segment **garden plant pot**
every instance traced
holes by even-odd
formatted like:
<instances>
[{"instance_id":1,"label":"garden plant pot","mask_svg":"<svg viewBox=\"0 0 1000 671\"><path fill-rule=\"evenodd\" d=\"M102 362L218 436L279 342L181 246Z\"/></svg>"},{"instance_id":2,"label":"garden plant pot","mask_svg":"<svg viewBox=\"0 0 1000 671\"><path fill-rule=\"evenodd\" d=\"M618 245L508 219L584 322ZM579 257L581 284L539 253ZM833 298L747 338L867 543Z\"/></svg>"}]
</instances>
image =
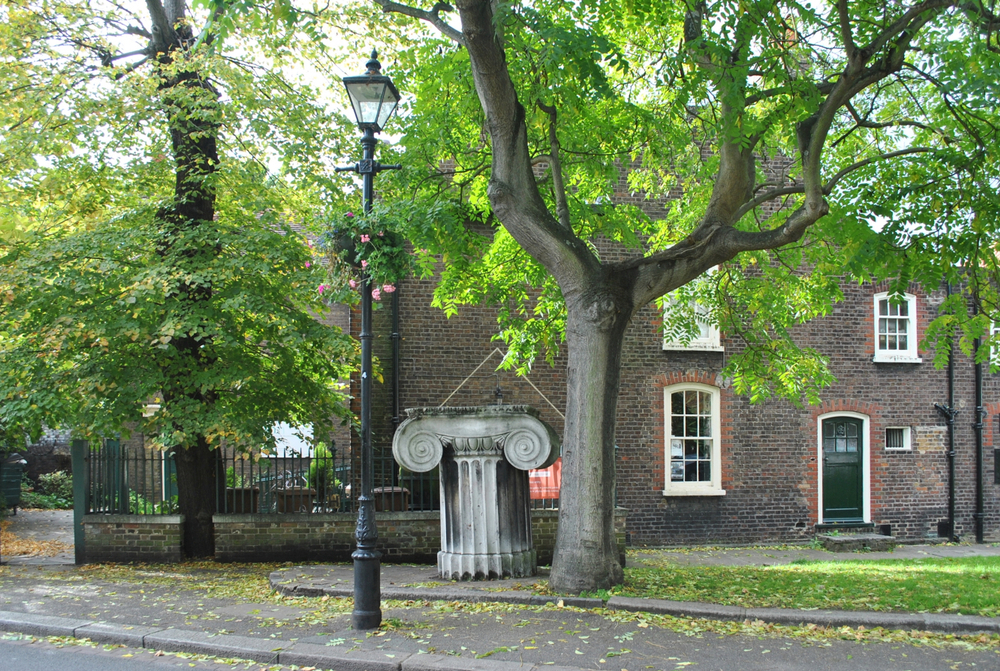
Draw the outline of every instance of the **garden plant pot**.
<instances>
[{"instance_id":1,"label":"garden plant pot","mask_svg":"<svg viewBox=\"0 0 1000 671\"><path fill-rule=\"evenodd\" d=\"M408 489L396 486L398 487L380 487L372 489L372 495L374 499L376 512L406 512L409 508L409 503L410 493Z\"/></svg>"},{"instance_id":2,"label":"garden plant pot","mask_svg":"<svg viewBox=\"0 0 1000 671\"><path fill-rule=\"evenodd\" d=\"M259 506L259 488L254 487L252 488L227 488L226 493L226 512L232 514L254 514L258 512Z\"/></svg>"},{"instance_id":3,"label":"garden plant pot","mask_svg":"<svg viewBox=\"0 0 1000 671\"><path fill-rule=\"evenodd\" d=\"M277 509L279 513L311 512L313 507L313 500L317 493L315 489L298 487L296 488L291 488L276 490Z\"/></svg>"}]
</instances>

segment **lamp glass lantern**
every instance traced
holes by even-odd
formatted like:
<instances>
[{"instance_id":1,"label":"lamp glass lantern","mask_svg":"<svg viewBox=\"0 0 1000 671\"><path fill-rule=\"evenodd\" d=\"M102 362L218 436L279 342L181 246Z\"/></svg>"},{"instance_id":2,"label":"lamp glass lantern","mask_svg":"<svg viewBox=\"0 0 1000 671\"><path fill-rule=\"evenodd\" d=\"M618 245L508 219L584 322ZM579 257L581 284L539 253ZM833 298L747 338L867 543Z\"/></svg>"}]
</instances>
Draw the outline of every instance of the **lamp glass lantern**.
<instances>
[{"instance_id":1,"label":"lamp glass lantern","mask_svg":"<svg viewBox=\"0 0 1000 671\"><path fill-rule=\"evenodd\" d=\"M380 65L376 58L375 51L367 64L368 71L363 75L343 77L343 82L350 98L358 126L362 128L370 127L376 132L380 132L394 111L400 99L398 91L388 76L380 74Z\"/></svg>"}]
</instances>

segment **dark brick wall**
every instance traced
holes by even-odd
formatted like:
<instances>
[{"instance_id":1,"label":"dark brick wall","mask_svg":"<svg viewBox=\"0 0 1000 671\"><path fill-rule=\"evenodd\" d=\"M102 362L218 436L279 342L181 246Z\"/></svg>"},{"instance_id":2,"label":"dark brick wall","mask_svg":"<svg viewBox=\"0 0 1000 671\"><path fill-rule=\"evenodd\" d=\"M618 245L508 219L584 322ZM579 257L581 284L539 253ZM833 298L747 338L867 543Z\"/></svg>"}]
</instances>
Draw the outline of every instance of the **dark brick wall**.
<instances>
[{"instance_id":1,"label":"dark brick wall","mask_svg":"<svg viewBox=\"0 0 1000 671\"><path fill-rule=\"evenodd\" d=\"M138 562L176 563L182 561L182 535L183 515L154 516L150 515L85 515L83 519L85 546L85 560L89 563L115 562L119 563Z\"/></svg>"},{"instance_id":2,"label":"dark brick wall","mask_svg":"<svg viewBox=\"0 0 1000 671\"><path fill-rule=\"evenodd\" d=\"M216 560L225 562L284 561L350 561L355 545L356 514L351 513L329 514L215 515ZM437 563L437 552L441 549L440 532L440 514L436 512L410 513L377 513L376 520L379 536L378 545L384 563ZM551 564L558 523L558 510L533 510L532 515L532 535L539 565ZM615 520L620 550L624 562L626 510L618 509Z\"/></svg>"},{"instance_id":3,"label":"dark brick wall","mask_svg":"<svg viewBox=\"0 0 1000 671\"><path fill-rule=\"evenodd\" d=\"M351 554L355 548L355 531L358 517L353 513L316 514L215 515L213 519L215 528L216 560L224 562L293 561L351 561ZM399 562L436 563L436 555L440 548L439 513L379 513L376 518L379 537L378 548L386 563Z\"/></svg>"}]
</instances>

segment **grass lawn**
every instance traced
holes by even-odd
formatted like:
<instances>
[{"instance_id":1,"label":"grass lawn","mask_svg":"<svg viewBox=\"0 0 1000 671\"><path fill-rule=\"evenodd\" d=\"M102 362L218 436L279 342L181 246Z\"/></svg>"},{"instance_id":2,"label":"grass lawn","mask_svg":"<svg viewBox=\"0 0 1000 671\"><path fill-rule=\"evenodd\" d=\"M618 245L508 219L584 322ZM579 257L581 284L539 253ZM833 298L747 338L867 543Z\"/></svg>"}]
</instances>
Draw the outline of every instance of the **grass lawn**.
<instances>
[{"instance_id":1,"label":"grass lawn","mask_svg":"<svg viewBox=\"0 0 1000 671\"><path fill-rule=\"evenodd\" d=\"M653 568L626 568L626 584L612 590L612 594L683 601L699 601L749 607L960 613L996 617L1000 612L1000 557L974 557L970 558L930 558L915 560L877 560L819 561L797 560L791 564L776 566L680 566L664 564Z\"/></svg>"}]
</instances>

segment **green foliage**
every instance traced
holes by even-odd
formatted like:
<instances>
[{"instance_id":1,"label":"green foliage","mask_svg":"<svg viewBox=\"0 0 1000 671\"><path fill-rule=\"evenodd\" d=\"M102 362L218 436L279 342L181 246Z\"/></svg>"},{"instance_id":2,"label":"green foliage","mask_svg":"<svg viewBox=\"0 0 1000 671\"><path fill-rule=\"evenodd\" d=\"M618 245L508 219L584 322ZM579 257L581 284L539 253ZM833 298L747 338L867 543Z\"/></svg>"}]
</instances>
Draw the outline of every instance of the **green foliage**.
<instances>
[{"instance_id":1,"label":"green foliage","mask_svg":"<svg viewBox=\"0 0 1000 671\"><path fill-rule=\"evenodd\" d=\"M151 501L141 494L135 491L128 491L129 505L129 514L153 515L158 514L176 514L178 511L178 498L176 495L167 500L156 502Z\"/></svg>"},{"instance_id":2,"label":"green foliage","mask_svg":"<svg viewBox=\"0 0 1000 671\"><path fill-rule=\"evenodd\" d=\"M22 478L20 502L20 507L25 508L50 509L73 509L72 483L70 479L67 492L64 482L60 482L60 478L51 479L43 485L41 478L37 485L25 473ZM54 489L48 488L51 483Z\"/></svg>"},{"instance_id":3,"label":"green foliage","mask_svg":"<svg viewBox=\"0 0 1000 671\"><path fill-rule=\"evenodd\" d=\"M847 65L837 5L716 1L704 3L699 33L686 36L687 5L648 2L506 3L495 18L503 34L506 62L523 107L530 155L537 160L534 176L551 213L556 211L556 191L549 162L551 117L539 105L554 105L572 229L614 273L618 259L654 255L684 240L702 223L718 179L721 146L752 147L758 160L748 199L775 190L785 192L747 209L734 227L747 231L776 230L803 201L799 129L824 103L827 87ZM820 169L830 210L792 249L738 254L703 288L680 289L672 298L681 305L692 296L736 348L728 350L725 375L754 400L784 397L796 403L815 402L832 379L823 355L795 342L795 326L827 313L840 297L839 281L889 282L905 291L911 280L932 289L949 280L966 296L949 304L927 332L927 343L941 366L956 328L961 349L971 353L976 335L985 340L976 356L986 361L996 335L986 344L991 320L1000 319L998 251L997 79L1000 65L995 35L983 36L973 13L929 12L903 69L841 106L830 130ZM463 305L489 303L500 307L496 338L506 342L508 354L502 365L527 372L538 358L552 359L562 346L566 310L557 282L495 221L488 202L491 154L465 51L424 26L378 25L382 18L358 8L350 16L395 49L385 59L399 88L412 94L398 120L404 172L379 178L383 194L420 203L443 202L466 214L463 234L413 242L444 258L434 304L451 315ZM865 45L898 19L904 8L856 1L845 8L855 44ZM695 310L664 319L667 332L692 335L697 327ZM970 292L977 291L984 315L975 318L968 306ZM664 210L628 197L671 198ZM878 42L885 59L897 42Z\"/></svg>"},{"instance_id":4,"label":"green foliage","mask_svg":"<svg viewBox=\"0 0 1000 671\"><path fill-rule=\"evenodd\" d=\"M206 8L192 12L191 21L205 31L169 61L128 54L145 39L110 35L107 25L148 25L148 18L116 3L30 2L0 8L1 83L10 93L0 111L4 132L0 145L0 355L0 425L12 433L37 436L42 426L70 426L83 435L107 435L136 428L163 444L256 447L274 442L269 427L276 421L323 426L350 417L340 383L356 365L357 348L347 335L316 320L329 311L318 289L326 279L300 232L327 206L330 155L342 155L352 133L326 111L326 100L297 80L319 52L310 39L322 34L315 21L282 2L274 15L254 3L238 3L210 18ZM217 136L220 159L177 182L176 133L186 128L195 142ZM212 202L207 217L175 225L169 217L195 199L180 188L191 188ZM212 86L176 86L193 73ZM146 403L160 403L161 411L144 418Z\"/></svg>"},{"instance_id":5,"label":"green foliage","mask_svg":"<svg viewBox=\"0 0 1000 671\"><path fill-rule=\"evenodd\" d=\"M341 487L341 481L335 477L335 468L334 455L325 443L320 442L316 444L312 458L309 466L307 479L309 487L316 490L322 501L329 495Z\"/></svg>"}]
</instances>

